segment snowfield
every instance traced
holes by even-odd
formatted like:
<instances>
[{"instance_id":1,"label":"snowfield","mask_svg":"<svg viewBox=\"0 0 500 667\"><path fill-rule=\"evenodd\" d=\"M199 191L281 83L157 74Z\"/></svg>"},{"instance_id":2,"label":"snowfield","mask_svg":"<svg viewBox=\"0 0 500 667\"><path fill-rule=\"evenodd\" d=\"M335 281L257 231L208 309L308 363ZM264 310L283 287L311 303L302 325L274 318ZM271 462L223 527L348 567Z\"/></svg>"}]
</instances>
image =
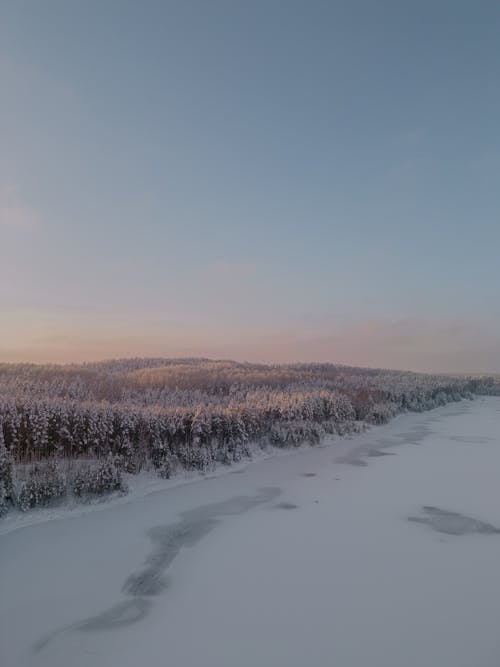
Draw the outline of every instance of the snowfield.
<instances>
[{"instance_id":1,"label":"snowfield","mask_svg":"<svg viewBox=\"0 0 500 667\"><path fill-rule=\"evenodd\" d=\"M400 415L389 424L354 437L268 459L192 483L160 490L128 501L23 527L0 535L0 664L5 667L124 667L167 665L178 667L444 667L498 667L500 660L498 621L500 613L500 397L490 397L448 405L426 413Z\"/></svg>"}]
</instances>

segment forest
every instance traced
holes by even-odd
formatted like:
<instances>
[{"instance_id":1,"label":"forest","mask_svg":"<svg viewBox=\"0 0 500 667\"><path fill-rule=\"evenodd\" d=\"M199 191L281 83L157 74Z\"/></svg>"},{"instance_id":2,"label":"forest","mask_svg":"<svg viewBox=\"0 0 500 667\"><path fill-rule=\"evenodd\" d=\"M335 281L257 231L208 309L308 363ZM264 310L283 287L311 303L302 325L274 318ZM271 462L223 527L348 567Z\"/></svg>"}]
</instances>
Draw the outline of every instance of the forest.
<instances>
[{"instance_id":1,"label":"forest","mask_svg":"<svg viewBox=\"0 0 500 667\"><path fill-rule=\"evenodd\" d=\"M167 479L180 470L208 471L218 464L229 464L251 456L255 448L298 446L303 443L318 444L327 434L340 436L365 429L368 424L383 424L400 412L428 410L446 403L485 394L500 394L499 376L451 376L323 364L267 365L203 359L158 359L127 359L74 365L0 364L0 516L14 506L23 511L61 501L67 496L84 501L109 492L126 492L126 477L147 470Z\"/></svg>"}]
</instances>

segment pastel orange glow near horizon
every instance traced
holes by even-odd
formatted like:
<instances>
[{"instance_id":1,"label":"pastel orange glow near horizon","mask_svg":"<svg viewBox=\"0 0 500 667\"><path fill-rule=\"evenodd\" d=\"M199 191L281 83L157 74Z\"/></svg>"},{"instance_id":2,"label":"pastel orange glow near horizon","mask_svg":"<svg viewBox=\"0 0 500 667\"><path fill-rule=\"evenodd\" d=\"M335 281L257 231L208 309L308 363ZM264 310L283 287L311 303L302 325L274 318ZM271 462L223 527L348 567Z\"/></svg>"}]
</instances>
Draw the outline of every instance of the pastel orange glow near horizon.
<instances>
[{"instance_id":1,"label":"pastel orange glow near horizon","mask_svg":"<svg viewBox=\"0 0 500 667\"><path fill-rule=\"evenodd\" d=\"M362 2L363 11L347 3L290 3L286 9L269 2L120 3L119 17L112 2L65 3L49 0L43 3L3 3L0 16L0 362L78 362L125 356L208 357L276 363L314 361L444 372L500 372L500 90L497 84L500 68L500 5L451 2L402 4Z\"/></svg>"}]
</instances>

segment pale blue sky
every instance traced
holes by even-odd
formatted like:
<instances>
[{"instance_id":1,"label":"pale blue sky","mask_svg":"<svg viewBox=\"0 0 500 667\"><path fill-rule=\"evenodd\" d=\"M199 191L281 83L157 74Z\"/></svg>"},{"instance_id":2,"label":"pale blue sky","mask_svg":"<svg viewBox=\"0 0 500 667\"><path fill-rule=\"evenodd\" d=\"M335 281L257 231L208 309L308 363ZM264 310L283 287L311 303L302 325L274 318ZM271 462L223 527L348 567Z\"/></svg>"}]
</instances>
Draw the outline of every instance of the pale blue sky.
<instances>
[{"instance_id":1,"label":"pale blue sky","mask_svg":"<svg viewBox=\"0 0 500 667\"><path fill-rule=\"evenodd\" d=\"M500 3L480 1L262 2L40 1L0 0L0 360L66 361L128 355L200 355L269 361L319 360L431 370L500 370Z\"/></svg>"}]
</instances>

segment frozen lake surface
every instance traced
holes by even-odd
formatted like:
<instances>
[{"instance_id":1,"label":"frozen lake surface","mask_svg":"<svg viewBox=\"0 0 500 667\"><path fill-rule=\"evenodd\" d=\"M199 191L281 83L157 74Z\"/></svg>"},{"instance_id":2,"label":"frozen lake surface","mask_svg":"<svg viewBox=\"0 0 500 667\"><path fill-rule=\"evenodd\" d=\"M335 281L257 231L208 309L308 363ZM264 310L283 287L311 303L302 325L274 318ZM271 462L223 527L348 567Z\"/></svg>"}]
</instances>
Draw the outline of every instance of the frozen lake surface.
<instances>
[{"instance_id":1,"label":"frozen lake surface","mask_svg":"<svg viewBox=\"0 0 500 667\"><path fill-rule=\"evenodd\" d=\"M175 667L445 667L498 667L500 660L498 621L500 614L500 399L495 397L452 404L427 413L402 415L389 424L358 436L251 464L245 468L86 513L36 524L0 535L0 663L6 667L126 667L168 665Z\"/></svg>"}]
</instances>

